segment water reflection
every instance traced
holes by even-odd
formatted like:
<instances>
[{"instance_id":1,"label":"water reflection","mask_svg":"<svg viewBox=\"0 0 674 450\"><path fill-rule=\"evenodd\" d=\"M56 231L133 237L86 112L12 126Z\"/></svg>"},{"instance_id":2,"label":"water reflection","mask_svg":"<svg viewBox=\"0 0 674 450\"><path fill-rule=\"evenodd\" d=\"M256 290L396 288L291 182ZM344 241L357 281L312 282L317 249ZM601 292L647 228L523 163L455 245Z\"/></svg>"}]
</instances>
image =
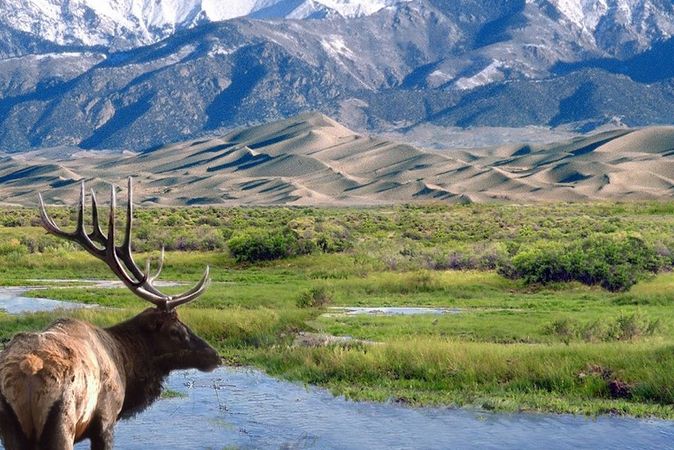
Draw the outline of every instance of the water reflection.
<instances>
[{"instance_id":1,"label":"water reflection","mask_svg":"<svg viewBox=\"0 0 674 450\"><path fill-rule=\"evenodd\" d=\"M328 310L332 312L325 314L328 315L382 315L386 316L431 315L458 314L462 312L463 310L459 308L445 308L423 307L354 307L329 307Z\"/></svg>"}]
</instances>

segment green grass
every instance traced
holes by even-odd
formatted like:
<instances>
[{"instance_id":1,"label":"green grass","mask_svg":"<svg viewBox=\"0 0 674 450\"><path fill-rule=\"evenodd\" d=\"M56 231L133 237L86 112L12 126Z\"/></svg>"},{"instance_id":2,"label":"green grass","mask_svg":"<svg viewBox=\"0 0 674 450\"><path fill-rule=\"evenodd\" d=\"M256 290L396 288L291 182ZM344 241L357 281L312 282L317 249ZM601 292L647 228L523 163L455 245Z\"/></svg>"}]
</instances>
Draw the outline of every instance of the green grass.
<instances>
[{"instance_id":1,"label":"green grass","mask_svg":"<svg viewBox=\"0 0 674 450\"><path fill-rule=\"evenodd\" d=\"M161 398L164 399L186 398L186 394L170 389L164 388L161 393Z\"/></svg>"},{"instance_id":2,"label":"green grass","mask_svg":"<svg viewBox=\"0 0 674 450\"><path fill-rule=\"evenodd\" d=\"M169 239L180 239L180 233L197 236L207 228L226 236L238 228L312 224L335 221L348 229L351 246L343 252L314 254L254 264L237 264L224 247L209 251L169 251L161 279L182 281L186 285L164 289L175 294L198 280L206 264L211 265L211 288L196 302L180 309L181 318L219 350L230 364L254 365L280 377L323 386L353 399L390 400L417 405L469 405L505 411L527 410L589 414L613 413L674 419L674 313L674 272L664 272L640 282L624 294L573 283L530 285L508 279L456 255L488 257L494 252L510 252L531 241L576 239L597 232L636 232L665 256L674 243L674 205L649 203L601 204L424 206L362 209L267 208L152 209L139 211L138 226L177 230ZM35 278L112 278L103 264L69 244L45 238L41 229L24 225L34 223L34 210L0 210L0 222L19 226L0 227L0 285L34 285ZM6 342L18 331L42 329L57 316L70 315L107 327L149 306L126 290L60 285L28 295L104 305L115 309L90 310L10 316L0 312L0 342ZM462 309L460 314L386 317L324 315L326 308L298 307L306 292L329 292L329 306L430 306ZM303 330L355 337L377 343L299 349L291 344L296 333ZM161 243L145 229L139 250L157 249ZM616 381L629 386L629 396L616 399L609 386ZM630 337L605 331L617 326L638 328ZM484 270L443 270L457 261ZM60 224L72 223L68 210L54 211ZM157 259L158 250L136 256L141 267L148 256ZM648 333L645 324L658 322Z\"/></svg>"},{"instance_id":3,"label":"green grass","mask_svg":"<svg viewBox=\"0 0 674 450\"><path fill-rule=\"evenodd\" d=\"M355 399L385 400L394 399L415 405L435 404L476 405L489 408L512 410L528 410L594 414L613 412L642 416L651 415L674 418L674 410L671 406L674 387L668 374L674 367L674 345L646 342L642 343L550 345L475 343L425 338L414 338L371 347L289 350L262 353L254 360L273 374L329 387L333 392ZM634 395L629 401L610 398L606 381L587 370L594 365L611 370L619 380L634 384Z\"/></svg>"}]
</instances>

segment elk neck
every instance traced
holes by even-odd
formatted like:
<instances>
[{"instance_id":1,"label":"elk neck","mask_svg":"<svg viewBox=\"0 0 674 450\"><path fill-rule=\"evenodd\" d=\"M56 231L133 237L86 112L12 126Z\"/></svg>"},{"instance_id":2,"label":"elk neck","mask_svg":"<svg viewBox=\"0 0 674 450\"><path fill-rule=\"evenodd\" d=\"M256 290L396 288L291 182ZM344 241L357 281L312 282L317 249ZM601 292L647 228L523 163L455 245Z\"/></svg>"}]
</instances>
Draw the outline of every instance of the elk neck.
<instances>
[{"instance_id":1,"label":"elk neck","mask_svg":"<svg viewBox=\"0 0 674 450\"><path fill-rule=\"evenodd\" d=\"M160 396L163 382L169 373L169 371L153 363L156 357L156 350L152 348L145 335L134 322L134 318L105 329L118 344L121 365L126 382L125 397L120 417L130 417L144 410Z\"/></svg>"}]
</instances>

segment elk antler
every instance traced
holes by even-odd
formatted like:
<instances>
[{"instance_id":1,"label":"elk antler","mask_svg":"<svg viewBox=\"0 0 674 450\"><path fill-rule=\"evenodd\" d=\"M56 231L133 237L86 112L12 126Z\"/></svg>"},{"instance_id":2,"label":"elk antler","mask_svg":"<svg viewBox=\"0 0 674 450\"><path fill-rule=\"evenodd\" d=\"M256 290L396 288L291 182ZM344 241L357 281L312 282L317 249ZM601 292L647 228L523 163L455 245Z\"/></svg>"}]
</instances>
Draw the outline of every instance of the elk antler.
<instances>
[{"instance_id":1,"label":"elk antler","mask_svg":"<svg viewBox=\"0 0 674 450\"><path fill-rule=\"evenodd\" d=\"M84 222L85 190L83 181L81 185L77 229L71 233L62 231L47 214L41 194L39 194L40 214L43 225L48 232L79 244L92 255L105 262L117 277L134 293L141 298L152 303L161 309L168 311L195 299L205 291L208 283L209 267L207 266L201 280L192 288L182 294L173 296L164 294L154 287L153 283L159 275L163 266L164 254L164 248L162 247L157 273L150 277L150 263L149 258L146 264L146 272L142 271L133 260L131 249L131 233L133 201L132 178L128 177L128 196L126 229L122 246L115 246L115 217L116 199L115 186L111 185L111 202L107 238L102 232L99 225L97 205L95 195L92 189L92 209L93 231L89 234L85 231ZM102 245L100 249L96 244Z\"/></svg>"}]
</instances>

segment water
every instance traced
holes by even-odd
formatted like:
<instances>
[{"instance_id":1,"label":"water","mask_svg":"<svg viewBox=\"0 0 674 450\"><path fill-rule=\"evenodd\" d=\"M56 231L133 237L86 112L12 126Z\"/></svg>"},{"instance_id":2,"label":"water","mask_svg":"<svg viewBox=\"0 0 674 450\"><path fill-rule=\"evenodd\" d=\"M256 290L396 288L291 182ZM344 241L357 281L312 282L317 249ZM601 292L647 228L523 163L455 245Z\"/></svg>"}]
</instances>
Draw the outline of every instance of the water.
<instances>
[{"instance_id":1,"label":"water","mask_svg":"<svg viewBox=\"0 0 674 450\"><path fill-rule=\"evenodd\" d=\"M206 375L196 371L175 372L168 380L166 386L185 395L181 398L159 400L149 409L132 420L120 422L116 430L116 449L220 449L226 447L250 449L268 448L303 449L504 449L650 449L674 448L674 422L610 417L590 418L562 415L500 414L461 409L435 408L411 408L398 405L348 401L331 395L325 390L277 380L256 370L224 367ZM88 448L88 442L82 442L76 448L81 450Z\"/></svg>"},{"instance_id":2,"label":"water","mask_svg":"<svg viewBox=\"0 0 674 450\"><path fill-rule=\"evenodd\" d=\"M462 310L458 308L443 308L421 307L328 307L332 314L355 315L421 315L428 314L432 315L453 314L458 314L462 312Z\"/></svg>"},{"instance_id":3,"label":"water","mask_svg":"<svg viewBox=\"0 0 674 450\"><path fill-rule=\"evenodd\" d=\"M23 297L22 294L31 289L36 288L20 287L0 287L0 310L4 311L11 314L15 314L45 311L51 311L59 309L67 309L91 307L92 306L79 303L60 301L44 298L37 298Z\"/></svg>"},{"instance_id":4,"label":"water","mask_svg":"<svg viewBox=\"0 0 674 450\"><path fill-rule=\"evenodd\" d=\"M175 372L167 381L168 387L183 394L182 398L162 399L135 418L118 424L116 430L116 449L144 450L150 448L195 450L231 447L249 449L473 449L661 449L674 448L674 422L608 417L594 419L565 415L499 414L463 409L433 408L410 408L398 405L348 401L331 395L324 390L277 380L255 370L224 367L208 374L192 371ZM88 440L76 445L77 450L88 449Z\"/></svg>"},{"instance_id":5,"label":"water","mask_svg":"<svg viewBox=\"0 0 674 450\"><path fill-rule=\"evenodd\" d=\"M90 308L97 306L80 303L64 301L59 301L46 298L34 298L21 296L22 294L30 290L44 289L43 285L35 287L0 287L0 311L4 311L10 314L16 314L46 311L52 311L60 309ZM66 288L73 287L73 284L81 285L85 285L87 289L94 288L124 288L122 281L112 280L72 279L33 279L35 280L28 280L32 282L56 284L49 287L56 288L62 287ZM159 287L180 285L174 282L156 282L155 286Z\"/></svg>"}]
</instances>

